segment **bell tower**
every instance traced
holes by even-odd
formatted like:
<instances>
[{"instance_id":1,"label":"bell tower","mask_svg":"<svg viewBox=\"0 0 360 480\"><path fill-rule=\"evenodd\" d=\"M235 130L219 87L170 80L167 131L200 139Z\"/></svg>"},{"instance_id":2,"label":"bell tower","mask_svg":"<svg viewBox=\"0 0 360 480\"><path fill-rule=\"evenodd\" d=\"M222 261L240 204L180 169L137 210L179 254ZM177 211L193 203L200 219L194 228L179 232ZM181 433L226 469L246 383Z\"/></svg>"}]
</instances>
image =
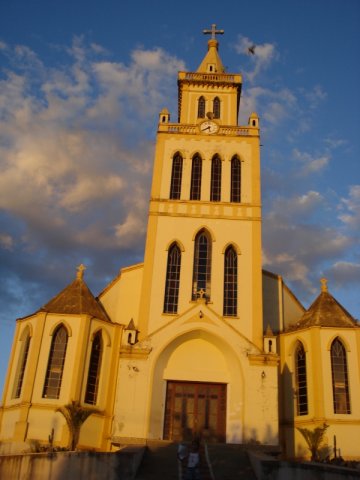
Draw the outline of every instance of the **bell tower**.
<instances>
[{"instance_id":1,"label":"bell tower","mask_svg":"<svg viewBox=\"0 0 360 480\"><path fill-rule=\"evenodd\" d=\"M240 126L238 122L242 82L240 73L226 73L219 54L219 43L216 36L225 33L213 24L210 30L204 30L204 34L210 34L207 51L197 70L193 72L178 72L178 122L172 122L168 111L163 108L159 118L149 213L139 320L139 339L143 338L162 327L200 302L228 323L261 349L263 341L262 332L261 207L260 184L259 119L255 113L251 114L248 125Z\"/></svg>"}]
</instances>

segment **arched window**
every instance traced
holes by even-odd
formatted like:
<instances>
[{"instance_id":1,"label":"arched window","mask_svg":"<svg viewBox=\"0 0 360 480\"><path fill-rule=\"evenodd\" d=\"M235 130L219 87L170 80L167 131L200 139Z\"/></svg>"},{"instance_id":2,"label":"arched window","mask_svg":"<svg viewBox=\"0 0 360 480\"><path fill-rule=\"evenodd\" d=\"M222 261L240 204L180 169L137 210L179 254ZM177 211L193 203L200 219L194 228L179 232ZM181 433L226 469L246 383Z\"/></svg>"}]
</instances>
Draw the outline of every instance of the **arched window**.
<instances>
[{"instance_id":1,"label":"arched window","mask_svg":"<svg viewBox=\"0 0 360 480\"><path fill-rule=\"evenodd\" d=\"M237 254L235 250L231 245L225 250L224 263L224 293L223 316L237 316L237 280L238 275L237 268Z\"/></svg>"},{"instance_id":2,"label":"arched window","mask_svg":"<svg viewBox=\"0 0 360 480\"><path fill-rule=\"evenodd\" d=\"M331 346L331 360L332 376L333 398L334 413L339 414L351 414L350 405L347 363L346 352L344 346L340 340L336 337Z\"/></svg>"},{"instance_id":3,"label":"arched window","mask_svg":"<svg viewBox=\"0 0 360 480\"><path fill-rule=\"evenodd\" d=\"M238 157L236 156L232 158L231 163L231 188L230 201L233 202L241 202L241 163Z\"/></svg>"},{"instance_id":4,"label":"arched window","mask_svg":"<svg viewBox=\"0 0 360 480\"><path fill-rule=\"evenodd\" d=\"M211 255L212 247L211 238L208 232L204 229L197 234L195 241L194 255L193 276L193 280L192 299L194 300L200 297L204 297L209 300L210 299L211 281Z\"/></svg>"},{"instance_id":5,"label":"arched window","mask_svg":"<svg viewBox=\"0 0 360 480\"><path fill-rule=\"evenodd\" d=\"M303 346L301 342L298 342L295 353L295 373L297 409L297 415L307 415L308 413L307 381L306 360L306 354Z\"/></svg>"},{"instance_id":6,"label":"arched window","mask_svg":"<svg viewBox=\"0 0 360 480\"><path fill-rule=\"evenodd\" d=\"M97 401L99 383L101 366L103 346L101 331L98 331L94 337L92 344L89 366L87 382L85 397L85 403L95 405Z\"/></svg>"},{"instance_id":7,"label":"arched window","mask_svg":"<svg viewBox=\"0 0 360 480\"><path fill-rule=\"evenodd\" d=\"M190 196L190 200L200 200L201 194L201 188L202 166L202 161L201 157L197 154L193 157L192 162L191 183Z\"/></svg>"},{"instance_id":8,"label":"arched window","mask_svg":"<svg viewBox=\"0 0 360 480\"><path fill-rule=\"evenodd\" d=\"M28 332L27 330L25 338L21 342L20 352L18 365L16 374L14 387L13 394L13 398L20 398L22 388L24 375L27 362L28 355L30 344L31 339L29 330Z\"/></svg>"},{"instance_id":9,"label":"arched window","mask_svg":"<svg viewBox=\"0 0 360 480\"><path fill-rule=\"evenodd\" d=\"M181 253L180 249L176 243L171 245L171 246L168 252L167 268L166 277L165 291L164 304L164 313L177 313L178 305L179 287L180 279L181 257Z\"/></svg>"},{"instance_id":10,"label":"arched window","mask_svg":"<svg viewBox=\"0 0 360 480\"><path fill-rule=\"evenodd\" d=\"M216 155L217 156L214 156L212 160L211 171L211 177L210 200L212 201L220 201L221 199L221 171L222 167L221 163L221 159Z\"/></svg>"},{"instance_id":11,"label":"arched window","mask_svg":"<svg viewBox=\"0 0 360 480\"><path fill-rule=\"evenodd\" d=\"M198 118L205 118L205 98L202 96L201 96L198 101Z\"/></svg>"},{"instance_id":12,"label":"arched window","mask_svg":"<svg viewBox=\"0 0 360 480\"><path fill-rule=\"evenodd\" d=\"M182 172L183 161L182 156L178 153L176 153L173 159L172 168L171 182L170 191L170 199L180 199L181 192Z\"/></svg>"},{"instance_id":13,"label":"arched window","mask_svg":"<svg viewBox=\"0 0 360 480\"><path fill-rule=\"evenodd\" d=\"M61 324L55 331L53 335L50 351L47 368L43 392L43 398L50 398L55 399L59 398L66 352L67 347L68 335L66 328Z\"/></svg>"},{"instance_id":14,"label":"arched window","mask_svg":"<svg viewBox=\"0 0 360 480\"><path fill-rule=\"evenodd\" d=\"M213 118L218 119L220 118L220 99L217 97L215 97L213 103Z\"/></svg>"}]
</instances>

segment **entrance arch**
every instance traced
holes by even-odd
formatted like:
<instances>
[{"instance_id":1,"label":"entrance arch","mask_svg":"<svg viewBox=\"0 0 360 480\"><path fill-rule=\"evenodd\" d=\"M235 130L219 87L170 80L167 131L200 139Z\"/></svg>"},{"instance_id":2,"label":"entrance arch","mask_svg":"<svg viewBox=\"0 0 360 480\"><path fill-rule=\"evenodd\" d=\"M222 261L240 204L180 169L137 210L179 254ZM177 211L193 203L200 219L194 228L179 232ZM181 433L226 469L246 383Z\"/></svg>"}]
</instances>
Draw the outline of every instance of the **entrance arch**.
<instances>
[{"instance_id":1,"label":"entrance arch","mask_svg":"<svg viewBox=\"0 0 360 480\"><path fill-rule=\"evenodd\" d=\"M187 440L192 436L205 436L211 441L242 441L244 383L239 358L230 345L221 338L208 331L199 329L190 331L175 338L167 344L159 355L154 366L149 421L149 438L163 438L176 441Z\"/></svg>"}]
</instances>

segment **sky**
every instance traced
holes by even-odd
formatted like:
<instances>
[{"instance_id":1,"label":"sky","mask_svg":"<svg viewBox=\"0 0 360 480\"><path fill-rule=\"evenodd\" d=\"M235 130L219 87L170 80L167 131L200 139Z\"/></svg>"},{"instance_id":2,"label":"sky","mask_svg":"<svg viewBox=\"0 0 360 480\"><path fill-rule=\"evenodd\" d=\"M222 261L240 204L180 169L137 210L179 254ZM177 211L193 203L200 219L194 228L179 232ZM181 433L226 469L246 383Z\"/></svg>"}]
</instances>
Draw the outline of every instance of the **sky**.
<instances>
[{"instance_id":1,"label":"sky","mask_svg":"<svg viewBox=\"0 0 360 480\"><path fill-rule=\"evenodd\" d=\"M239 123L246 124L250 113L256 111L260 118L261 138L263 232L263 268L281 275L306 309L320 292L320 277L327 277L330 292L355 318L360 319L360 166L360 2L356 0L260 0L253 2L239 0L170 2L162 0L145 1L85 0L0 0L0 392L4 380L16 320L34 312L75 279L76 268L81 262L86 265L85 281L97 296L123 267L142 261L144 248L154 149L159 112L165 106L170 112L172 121L177 121L177 70L196 71L207 50L207 37L201 32L214 23L226 32L220 39L219 53L228 73L243 73L243 85ZM255 44L255 55L249 55L247 48Z\"/></svg>"}]
</instances>

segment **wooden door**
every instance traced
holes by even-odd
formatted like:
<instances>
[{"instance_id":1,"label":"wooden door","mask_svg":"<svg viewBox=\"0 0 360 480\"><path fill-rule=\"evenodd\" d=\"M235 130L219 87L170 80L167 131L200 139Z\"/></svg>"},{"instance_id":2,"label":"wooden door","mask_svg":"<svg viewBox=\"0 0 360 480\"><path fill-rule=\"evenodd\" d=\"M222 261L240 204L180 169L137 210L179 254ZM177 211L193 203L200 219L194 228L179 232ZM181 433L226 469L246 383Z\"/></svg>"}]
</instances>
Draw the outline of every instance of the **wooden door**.
<instances>
[{"instance_id":1,"label":"wooden door","mask_svg":"<svg viewBox=\"0 0 360 480\"><path fill-rule=\"evenodd\" d=\"M226 437L226 385L222 384L169 381L167 385L164 431L164 439L177 441L190 440L195 437L206 437L208 441L219 442L224 442Z\"/></svg>"}]
</instances>

